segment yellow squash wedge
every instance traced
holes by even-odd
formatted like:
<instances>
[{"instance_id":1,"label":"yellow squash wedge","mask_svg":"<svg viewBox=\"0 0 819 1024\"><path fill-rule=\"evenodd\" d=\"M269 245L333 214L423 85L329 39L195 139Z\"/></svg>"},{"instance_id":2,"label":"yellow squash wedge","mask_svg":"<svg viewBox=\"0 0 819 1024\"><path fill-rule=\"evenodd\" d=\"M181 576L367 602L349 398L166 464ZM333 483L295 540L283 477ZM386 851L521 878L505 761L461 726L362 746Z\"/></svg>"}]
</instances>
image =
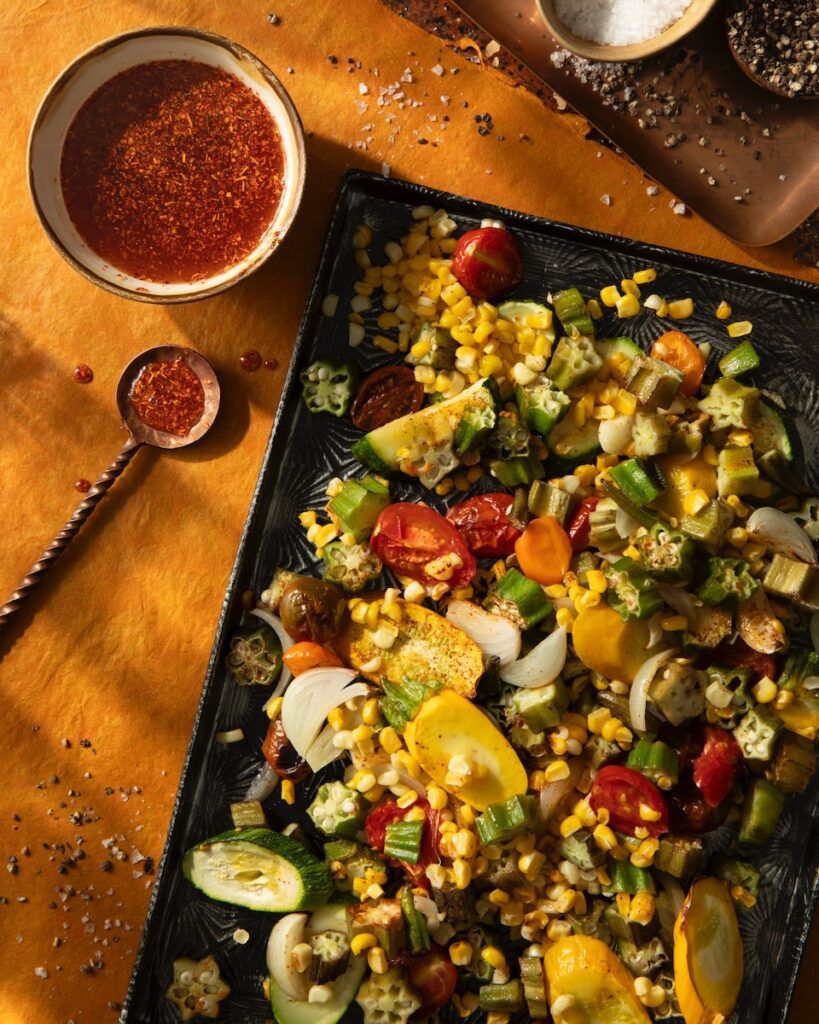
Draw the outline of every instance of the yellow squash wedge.
<instances>
[{"instance_id":1,"label":"yellow squash wedge","mask_svg":"<svg viewBox=\"0 0 819 1024\"><path fill-rule=\"evenodd\" d=\"M686 1024L719 1024L731 1014L737 1001L743 976L743 949L732 899L725 882L706 876L693 884L677 918L674 929L674 969L677 999Z\"/></svg>"},{"instance_id":2,"label":"yellow squash wedge","mask_svg":"<svg viewBox=\"0 0 819 1024\"><path fill-rule=\"evenodd\" d=\"M550 1008L560 996L571 996L575 1001L565 1018L573 1024L649 1024L650 1017L634 992L633 976L607 945L601 940L581 935L560 938L546 952L544 959Z\"/></svg>"},{"instance_id":3,"label":"yellow squash wedge","mask_svg":"<svg viewBox=\"0 0 819 1024\"><path fill-rule=\"evenodd\" d=\"M717 476L715 467L709 465L701 455L692 459L686 455L668 455L658 457L657 463L668 483L668 488L653 504L668 515L680 519L685 514L683 506L684 498L694 490L703 490L710 499L717 495Z\"/></svg>"},{"instance_id":4,"label":"yellow squash wedge","mask_svg":"<svg viewBox=\"0 0 819 1024\"><path fill-rule=\"evenodd\" d=\"M406 727L404 737L410 752L428 774L441 786L475 809L484 810L491 804L502 802L526 792L528 783L526 770L514 750L489 717L467 699L452 691L442 691L424 702L415 717ZM462 785L453 785L446 780L451 771L450 761L463 758L470 771Z\"/></svg>"},{"instance_id":5,"label":"yellow squash wedge","mask_svg":"<svg viewBox=\"0 0 819 1024\"><path fill-rule=\"evenodd\" d=\"M819 734L819 710L813 701L809 702L803 699L798 698L790 704L780 708L774 706L773 711L782 721L787 729L811 741L815 740Z\"/></svg>"},{"instance_id":6,"label":"yellow squash wedge","mask_svg":"<svg viewBox=\"0 0 819 1024\"><path fill-rule=\"evenodd\" d=\"M467 697L475 694L478 681L484 669L483 655L479 647L464 632L430 609L398 599L400 617L398 638L388 650L383 650L375 644L375 629L349 620L343 632L332 645L345 662L359 671L377 656L382 660L377 672L362 671L362 675L377 683L381 677L400 686L407 677L424 682L437 681L443 686ZM375 593L364 596L365 601L382 600L384 594Z\"/></svg>"},{"instance_id":7,"label":"yellow squash wedge","mask_svg":"<svg viewBox=\"0 0 819 1024\"><path fill-rule=\"evenodd\" d=\"M646 652L650 633L648 623L644 621L624 622L618 613L605 603L581 611L575 620L572 631L572 638L577 656L585 665L608 679L618 679L629 683L648 656Z\"/></svg>"}]
</instances>

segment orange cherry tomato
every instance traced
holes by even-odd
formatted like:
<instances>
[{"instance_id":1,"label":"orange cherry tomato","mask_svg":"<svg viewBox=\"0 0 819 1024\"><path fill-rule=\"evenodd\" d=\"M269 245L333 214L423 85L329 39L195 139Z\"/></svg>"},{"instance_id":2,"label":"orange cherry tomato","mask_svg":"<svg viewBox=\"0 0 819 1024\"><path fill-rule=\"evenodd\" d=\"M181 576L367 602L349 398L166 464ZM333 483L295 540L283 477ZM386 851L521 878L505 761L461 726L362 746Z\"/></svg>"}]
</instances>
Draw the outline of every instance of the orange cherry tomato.
<instances>
[{"instance_id":1,"label":"orange cherry tomato","mask_svg":"<svg viewBox=\"0 0 819 1024\"><path fill-rule=\"evenodd\" d=\"M526 576L544 585L560 584L569 567L573 551L569 536L554 516L543 516L531 520L522 535L515 543L515 550L521 570Z\"/></svg>"},{"instance_id":2,"label":"orange cherry tomato","mask_svg":"<svg viewBox=\"0 0 819 1024\"><path fill-rule=\"evenodd\" d=\"M343 663L337 655L318 644L308 641L304 641L295 644L288 649L283 656L283 661L295 677L311 669L323 667L343 667Z\"/></svg>"},{"instance_id":3,"label":"orange cherry tomato","mask_svg":"<svg viewBox=\"0 0 819 1024\"><path fill-rule=\"evenodd\" d=\"M664 362L682 372L684 377L681 387L683 394L690 396L695 394L701 382L705 368L705 359L697 346L690 337L683 332L674 330L664 333L655 342L650 354L654 358ZM658 345L662 347L658 352Z\"/></svg>"}]
</instances>

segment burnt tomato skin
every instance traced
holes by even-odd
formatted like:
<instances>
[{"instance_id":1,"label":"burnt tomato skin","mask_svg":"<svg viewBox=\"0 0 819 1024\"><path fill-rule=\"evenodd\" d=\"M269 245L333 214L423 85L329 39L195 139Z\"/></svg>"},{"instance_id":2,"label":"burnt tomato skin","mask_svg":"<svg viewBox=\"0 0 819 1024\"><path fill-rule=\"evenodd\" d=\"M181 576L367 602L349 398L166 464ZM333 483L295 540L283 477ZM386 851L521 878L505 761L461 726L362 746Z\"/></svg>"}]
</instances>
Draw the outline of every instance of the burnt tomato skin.
<instances>
[{"instance_id":1,"label":"burnt tomato skin","mask_svg":"<svg viewBox=\"0 0 819 1024\"><path fill-rule=\"evenodd\" d=\"M407 366L388 366L375 370L364 379L356 395L350 414L353 424L360 429L367 432L378 428L393 420L418 411L423 404L424 396L423 385L416 381L413 370Z\"/></svg>"}]
</instances>

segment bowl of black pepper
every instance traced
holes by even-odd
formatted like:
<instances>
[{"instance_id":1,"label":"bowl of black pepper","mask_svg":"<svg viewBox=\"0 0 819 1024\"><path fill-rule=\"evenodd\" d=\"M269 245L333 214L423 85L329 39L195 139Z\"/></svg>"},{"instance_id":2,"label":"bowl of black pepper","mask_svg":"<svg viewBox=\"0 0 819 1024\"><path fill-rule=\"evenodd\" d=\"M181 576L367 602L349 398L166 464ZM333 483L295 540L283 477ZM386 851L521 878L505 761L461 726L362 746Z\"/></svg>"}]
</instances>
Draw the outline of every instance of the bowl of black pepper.
<instances>
[{"instance_id":1,"label":"bowl of black pepper","mask_svg":"<svg viewBox=\"0 0 819 1024\"><path fill-rule=\"evenodd\" d=\"M789 99L819 99L819 9L816 0L732 0L728 7L727 20L728 41L732 54L743 71L761 87Z\"/></svg>"},{"instance_id":2,"label":"bowl of black pepper","mask_svg":"<svg viewBox=\"0 0 819 1024\"><path fill-rule=\"evenodd\" d=\"M30 134L28 156L29 185L38 216L48 236L64 258L90 281L122 296L149 302L178 303L214 295L242 280L269 259L293 223L303 195L305 175L304 135L298 113L280 81L256 56L228 39L198 30L164 27L131 32L103 41L73 61L56 79L40 104Z\"/></svg>"}]
</instances>

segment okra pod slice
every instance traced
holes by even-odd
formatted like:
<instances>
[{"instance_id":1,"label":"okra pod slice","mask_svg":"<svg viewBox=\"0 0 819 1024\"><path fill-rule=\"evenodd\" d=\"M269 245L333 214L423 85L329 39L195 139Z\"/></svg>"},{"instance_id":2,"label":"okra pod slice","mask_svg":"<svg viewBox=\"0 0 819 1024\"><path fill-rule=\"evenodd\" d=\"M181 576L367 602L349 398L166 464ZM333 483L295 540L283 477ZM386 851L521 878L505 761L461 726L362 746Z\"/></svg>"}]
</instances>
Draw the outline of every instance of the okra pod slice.
<instances>
[{"instance_id":1,"label":"okra pod slice","mask_svg":"<svg viewBox=\"0 0 819 1024\"><path fill-rule=\"evenodd\" d=\"M632 431L632 438L634 446L634 454L639 457L649 457L665 453L669 450L671 431L666 415L660 413L638 412L635 416Z\"/></svg>"},{"instance_id":2,"label":"okra pod slice","mask_svg":"<svg viewBox=\"0 0 819 1024\"><path fill-rule=\"evenodd\" d=\"M312 958L309 968L308 977L313 984L320 985L335 981L346 969L349 961L350 951L350 943L346 933L336 930L329 929L312 936L309 941L312 949Z\"/></svg>"},{"instance_id":3,"label":"okra pod slice","mask_svg":"<svg viewBox=\"0 0 819 1024\"><path fill-rule=\"evenodd\" d=\"M647 619L662 608L664 603L657 584L645 571L639 563L629 558L621 558L612 565L607 565L604 571L609 585L607 596L608 603L620 616L624 621L630 621Z\"/></svg>"},{"instance_id":4,"label":"okra pod slice","mask_svg":"<svg viewBox=\"0 0 819 1024\"><path fill-rule=\"evenodd\" d=\"M653 862L655 868L680 879L688 877L696 873L699 869L702 861L703 851L703 844L699 838L684 836L662 836L659 842L659 846Z\"/></svg>"},{"instance_id":5,"label":"okra pod slice","mask_svg":"<svg viewBox=\"0 0 819 1024\"><path fill-rule=\"evenodd\" d=\"M755 463L752 448L748 446L739 447L729 446L720 450L718 458L717 479L717 487L720 498L734 495L741 496L753 495L759 481L759 471Z\"/></svg>"},{"instance_id":6,"label":"okra pod slice","mask_svg":"<svg viewBox=\"0 0 819 1024\"><path fill-rule=\"evenodd\" d=\"M782 671L776 683L779 690L797 691L808 676L819 675L819 652L802 650L791 652L787 657Z\"/></svg>"},{"instance_id":7,"label":"okra pod slice","mask_svg":"<svg viewBox=\"0 0 819 1024\"><path fill-rule=\"evenodd\" d=\"M496 415L494 410L488 406L482 406L478 408L468 409L464 414L456 430L454 441L454 449L457 455L461 456L478 447L490 434L496 423Z\"/></svg>"},{"instance_id":8,"label":"okra pod slice","mask_svg":"<svg viewBox=\"0 0 819 1024\"><path fill-rule=\"evenodd\" d=\"M784 806L784 794L768 779L758 778L753 780L745 799L739 833L739 842L758 846L764 844L772 837Z\"/></svg>"},{"instance_id":9,"label":"okra pod slice","mask_svg":"<svg viewBox=\"0 0 819 1024\"><path fill-rule=\"evenodd\" d=\"M654 740L644 735L630 752L626 761L626 766L638 771L666 790L679 781L679 760L675 750L662 741Z\"/></svg>"},{"instance_id":10,"label":"okra pod slice","mask_svg":"<svg viewBox=\"0 0 819 1024\"><path fill-rule=\"evenodd\" d=\"M384 849L384 855L412 864L417 864L420 857L420 852L424 822L420 820L402 820L391 823L386 827Z\"/></svg>"},{"instance_id":11,"label":"okra pod slice","mask_svg":"<svg viewBox=\"0 0 819 1024\"><path fill-rule=\"evenodd\" d=\"M535 481L543 478L545 474L542 460L534 453L505 459L501 458L490 460L489 466L491 474L505 487L516 487L520 485L528 485Z\"/></svg>"},{"instance_id":12,"label":"okra pod slice","mask_svg":"<svg viewBox=\"0 0 819 1024\"><path fill-rule=\"evenodd\" d=\"M536 733L555 727L559 724L569 705L569 694L561 678L557 678L540 687L523 687L515 688L510 699L509 708L511 713L522 718L527 728Z\"/></svg>"},{"instance_id":13,"label":"okra pod slice","mask_svg":"<svg viewBox=\"0 0 819 1024\"><path fill-rule=\"evenodd\" d=\"M504 984L492 984L482 986L479 990L480 1009L486 1012L500 1012L511 1013L520 1011L524 1005L524 998L523 987L519 979L514 979Z\"/></svg>"},{"instance_id":14,"label":"okra pod slice","mask_svg":"<svg viewBox=\"0 0 819 1024\"><path fill-rule=\"evenodd\" d=\"M591 338L595 338L595 326L588 312L585 301L577 288L572 287L562 290L554 295L552 299L555 314L567 336L571 337L574 327L579 334Z\"/></svg>"},{"instance_id":15,"label":"okra pod slice","mask_svg":"<svg viewBox=\"0 0 819 1024\"><path fill-rule=\"evenodd\" d=\"M628 496L611 480L604 478L601 482L601 487L611 500L644 527L650 529L658 520L658 516L654 513L636 503ZM590 518L590 524L594 514ZM599 510L600 504L595 511Z\"/></svg>"},{"instance_id":16,"label":"okra pod slice","mask_svg":"<svg viewBox=\"0 0 819 1024\"><path fill-rule=\"evenodd\" d=\"M711 606L726 603L734 608L751 597L757 589L759 584L750 574L749 564L742 559L713 557L707 560L707 575L697 590L697 595L703 604Z\"/></svg>"},{"instance_id":17,"label":"okra pod slice","mask_svg":"<svg viewBox=\"0 0 819 1024\"><path fill-rule=\"evenodd\" d=\"M766 770L766 777L771 781L785 794L804 791L814 774L816 767L816 755L812 741L785 729L780 735L772 760Z\"/></svg>"},{"instance_id":18,"label":"okra pod slice","mask_svg":"<svg viewBox=\"0 0 819 1024\"><path fill-rule=\"evenodd\" d=\"M308 808L308 814L316 827L327 835L333 835L345 839L353 839L358 831L362 828L369 807L363 796L338 780L322 784L317 791L314 799Z\"/></svg>"},{"instance_id":19,"label":"okra pod slice","mask_svg":"<svg viewBox=\"0 0 819 1024\"><path fill-rule=\"evenodd\" d=\"M629 861L623 861L613 860L609 869L611 881L610 891L614 893L627 893L632 895L644 892L653 893L655 889L653 878L648 870L637 867Z\"/></svg>"},{"instance_id":20,"label":"okra pod slice","mask_svg":"<svg viewBox=\"0 0 819 1024\"><path fill-rule=\"evenodd\" d=\"M549 515L557 518L561 525L565 525L571 505L571 496L565 491L551 484L538 479L531 484L528 497L528 510L532 516L537 517Z\"/></svg>"},{"instance_id":21,"label":"okra pod slice","mask_svg":"<svg viewBox=\"0 0 819 1024\"><path fill-rule=\"evenodd\" d=\"M627 379L626 387L646 410L666 409L672 404L683 381L683 374L668 364L641 354L633 360Z\"/></svg>"},{"instance_id":22,"label":"okra pod slice","mask_svg":"<svg viewBox=\"0 0 819 1024\"><path fill-rule=\"evenodd\" d=\"M476 818L475 825L481 844L485 846L510 839L526 831L531 831L539 826L535 797L530 795L512 797L507 801L490 805L487 810Z\"/></svg>"},{"instance_id":23,"label":"okra pod slice","mask_svg":"<svg viewBox=\"0 0 819 1024\"><path fill-rule=\"evenodd\" d=\"M778 553L774 555L763 581L763 586L765 590L778 596L784 597L810 609L819 609L819 569L815 566L789 558Z\"/></svg>"},{"instance_id":24,"label":"okra pod slice","mask_svg":"<svg viewBox=\"0 0 819 1024\"><path fill-rule=\"evenodd\" d=\"M323 560L325 564L323 575L324 580L339 586L348 593L358 593L370 583L377 579L382 570L382 564L368 543L355 543L348 546L341 541L334 541L323 548Z\"/></svg>"},{"instance_id":25,"label":"okra pod slice","mask_svg":"<svg viewBox=\"0 0 819 1024\"><path fill-rule=\"evenodd\" d=\"M380 514L390 503L389 488L374 477L366 476L360 479L352 479L345 481L341 491L329 502L329 511L338 524L343 533L352 533L358 543L368 539Z\"/></svg>"},{"instance_id":26,"label":"okra pod slice","mask_svg":"<svg viewBox=\"0 0 819 1024\"><path fill-rule=\"evenodd\" d=\"M605 553L621 546L623 542L616 528L616 515L619 504L611 498L603 498L589 514L589 545ZM603 481L604 488L607 481Z\"/></svg>"},{"instance_id":27,"label":"okra pod slice","mask_svg":"<svg viewBox=\"0 0 819 1024\"><path fill-rule=\"evenodd\" d=\"M760 392L757 388L747 388L732 378L722 377L711 386L709 394L698 402L698 408L711 417L713 430L719 430L734 427L747 429L751 427L758 408Z\"/></svg>"},{"instance_id":28,"label":"okra pod slice","mask_svg":"<svg viewBox=\"0 0 819 1024\"><path fill-rule=\"evenodd\" d=\"M545 371L546 376L553 381L557 388L565 392L590 380L602 368L602 359L598 353L591 338L587 336L579 335L574 337L562 337L555 348L550 362Z\"/></svg>"},{"instance_id":29,"label":"okra pod slice","mask_svg":"<svg viewBox=\"0 0 819 1024\"><path fill-rule=\"evenodd\" d=\"M334 861L344 861L354 857L357 852L358 848L356 843L348 840L339 839L328 842L324 844L324 857L327 862Z\"/></svg>"},{"instance_id":30,"label":"okra pod slice","mask_svg":"<svg viewBox=\"0 0 819 1024\"><path fill-rule=\"evenodd\" d=\"M484 606L487 610L504 616L524 628L532 628L544 620L552 612L552 605L546 597L541 585L525 576L517 569L512 567L498 580L493 584L484 602Z\"/></svg>"},{"instance_id":31,"label":"okra pod slice","mask_svg":"<svg viewBox=\"0 0 819 1024\"><path fill-rule=\"evenodd\" d=\"M641 563L649 574L656 579L665 582L673 583L690 581L694 573L696 547L693 541L683 533L673 529L660 522L656 522L651 528L650 532L636 541Z\"/></svg>"},{"instance_id":32,"label":"okra pod slice","mask_svg":"<svg viewBox=\"0 0 819 1024\"><path fill-rule=\"evenodd\" d=\"M348 412L358 384L359 370L355 363L347 362L339 365L326 360L318 360L301 372L300 377L303 401L311 413L327 412L336 417L342 417Z\"/></svg>"},{"instance_id":33,"label":"okra pod slice","mask_svg":"<svg viewBox=\"0 0 819 1024\"><path fill-rule=\"evenodd\" d=\"M431 947L431 943L425 919L415 905L411 886L405 886L401 893L401 907L404 918L406 929L407 945L412 953L419 953L428 951Z\"/></svg>"},{"instance_id":34,"label":"okra pod slice","mask_svg":"<svg viewBox=\"0 0 819 1024\"><path fill-rule=\"evenodd\" d=\"M724 378L732 378L754 369L760 365L760 359L750 340L745 340L719 360L718 367Z\"/></svg>"},{"instance_id":35,"label":"okra pod slice","mask_svg":"<svg viewBox=\"0 0 819 1024\"><path fill-rule=\"evenodd\" d=\"M519 958L519 963L524 999L531 1019L545 1019L548 1014L548 1006L546 994L543 964L541 957L526 956Z\"/></svg>"},{"instance_id":36,"label":"okra pod slice","mask_svg":"<svg viewBox=\"0 0 819 1024\"><path fill-rule=\"evenodd\" d=\"M666 488L666 484L655 464L649 460L633 458L609 469L611 478L626 498L641 508L658 498Z\"/></svg>"},{"instance_id":37,"label":"okra pod slice","mask_svg":"<svg viewBox=\"0 0 819 1024\"><path fill-rule=\"evenodd\" d=\"M680 520L679 528L686 535L700 542L710 551L716 552L724 542L725 536L734 519L734 513L729 504L721 499L711 501L695 515L686 515Z\"/></svg>"},{"instance_id":38,"label":"okra pod slice","mask_svg":"<svg viewBox=\"0 0 819 1024\"><path fill-rule=\"evenodd\" d=\"M517 385L515 395L521 421L530 429L542 436L546 436L565 414L570 404L570 398L545 375L539 375L528 385Z\"/></svg>"},{"instance_id":39,"label":"okra pod slice","mask_svg":"<svg viewBox=\"0 0 819 1024\"><path fill-rule=\"evenodd\" d=\"M277 635L271 627L265 624L257 628L240 631L231 638L229 652L226 659L226 664L239 685L270 685L276 682L280 675L282 664L282 647Z\"/></svg>"},{"instance_id":40,"label":"okra pod slice","mask_svg":"<svg viewBox=\"0 0 819 1024\"><path fill-rule=\"evenodd\" d=\"M766 762L772 760L777 738L783 727L782 720L762 704L749 709L732 733L740 747L744 758L749 761Z\"/></svg>"}]
</instances>

